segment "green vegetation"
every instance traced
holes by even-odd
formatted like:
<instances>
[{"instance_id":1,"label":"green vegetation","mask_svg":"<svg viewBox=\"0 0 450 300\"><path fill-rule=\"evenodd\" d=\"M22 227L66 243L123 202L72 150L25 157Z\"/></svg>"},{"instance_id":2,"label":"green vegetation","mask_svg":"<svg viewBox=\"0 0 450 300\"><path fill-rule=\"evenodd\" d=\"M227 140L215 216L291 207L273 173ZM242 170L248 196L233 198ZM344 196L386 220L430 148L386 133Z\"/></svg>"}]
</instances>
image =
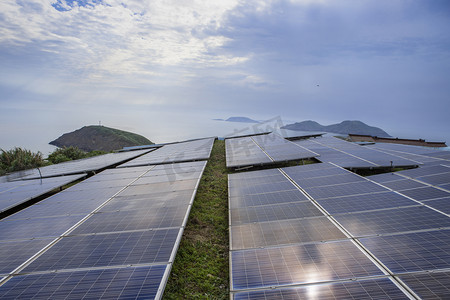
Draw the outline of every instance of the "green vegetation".
<instances>
[{"instance_id":1,"label":"green vegetation","mask_svg":"<svg viewBox=\"0 0 450 300\"><path fill-rule=\"evenodd\" d=\"M19 147L14 148L14 149L7 151L0 149L1 152L0 157L0 175L3 175L7 173L12 172L34 168L43 166L47 163L44 160L41 152L34 153L29 150L23 149Z\"/></svg>"},{"instance_id":2,"label":"green vegetation","mask_svg":"<svg viewBox=\"0 0 450 300\"><path fill-rule=\"evenodd\" d=\"M214 143L210 159L203 174L183 237L165 290L164 299L229 299L229 257L228 214L228 196L227 175L228 171L225 164L225 142L219 140Z\"/></svg>"},{"instance_id":3,"label":"green vegetation","mask_svg":"<svg viewBox=\"0 0 450 300\"><path fill-rule=\"evenodd\" d=\"M110 135L114 135L123 140L135 145L149 145L154 143L142 136L137 134L121 130L103 126L91 125L93 126L86 126L89 128L96 129L100 135L106 136Z\"/></svg>"},{"instance_id":4,"label":"green vegetation","mask_svg":"<svg viewBox=\"0 0 450 300\"><path fill-rule=\"evenodd\" d=\"M55 164L56 164L67 161L81 159L99 155L102 155L108 153L104 151L97 151L85 152L81 150L76 147L69 147L59 148L49 155L47 159L50 163Z\"/></svg>"}]
</instances>

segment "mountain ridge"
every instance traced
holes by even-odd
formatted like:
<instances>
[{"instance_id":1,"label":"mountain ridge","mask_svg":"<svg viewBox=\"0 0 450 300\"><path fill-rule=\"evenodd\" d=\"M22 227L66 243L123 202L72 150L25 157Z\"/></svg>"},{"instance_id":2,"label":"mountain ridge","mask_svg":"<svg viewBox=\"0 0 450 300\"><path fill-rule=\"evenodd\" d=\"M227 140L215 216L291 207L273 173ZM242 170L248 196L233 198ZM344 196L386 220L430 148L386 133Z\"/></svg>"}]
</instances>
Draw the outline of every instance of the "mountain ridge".
<instances>
[{"instance_id":1,"label":"mountain ridge","mask_svg":"<svg viewBox=\"0 0 450 300\"><path fill-rule=\"evenodd\" d=\"M368 125L360 121L356 120L347 120L340 123L328 125L322 125L315 121L309 120L306 121L298 122L291 124L286 125L280 128L296 131L319 131L336 133L343 134L359 134L376 136L383 137L390 137L390 135L386 132L380 128Z\"/></svg>"},{"instance_id":2,"label":"mountain ridge","mask_svg":"<svg viewBox=\"0 0 450 300\"><path fill-rule=\"evenodd\" d=\"M107 151L112 151L120 149L124 147L136 146L153 144L154 143L142 136L131 132L121 130L99 125L92 125L88 126L85 126L72 132L66 133L49 143L50 144L59 147L68 147L72 146L88 152L96 150Z\"/></svg>"}]
</instances>

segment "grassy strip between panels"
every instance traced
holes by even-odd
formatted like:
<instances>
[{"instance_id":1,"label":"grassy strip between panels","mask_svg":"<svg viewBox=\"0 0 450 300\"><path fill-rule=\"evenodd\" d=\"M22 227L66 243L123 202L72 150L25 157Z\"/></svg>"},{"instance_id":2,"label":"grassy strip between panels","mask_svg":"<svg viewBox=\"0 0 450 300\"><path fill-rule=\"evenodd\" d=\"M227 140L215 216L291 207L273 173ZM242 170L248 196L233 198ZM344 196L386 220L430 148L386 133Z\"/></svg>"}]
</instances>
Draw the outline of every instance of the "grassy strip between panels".
<instances>
[{"instance_id":1,"label":"grassy strip between panels","mask_svg":"<svg viewBox=\"0 0 450 300\"><path fill-rule=\"evenodd\" d=\"M229 260L228 215L227 177L228 171L225 164L225 141L215 140L211 155L202 177L178 251L164 294L163 299L190 299L194 298L209 299L229 299Z\"/></svg>"}]
</instances>

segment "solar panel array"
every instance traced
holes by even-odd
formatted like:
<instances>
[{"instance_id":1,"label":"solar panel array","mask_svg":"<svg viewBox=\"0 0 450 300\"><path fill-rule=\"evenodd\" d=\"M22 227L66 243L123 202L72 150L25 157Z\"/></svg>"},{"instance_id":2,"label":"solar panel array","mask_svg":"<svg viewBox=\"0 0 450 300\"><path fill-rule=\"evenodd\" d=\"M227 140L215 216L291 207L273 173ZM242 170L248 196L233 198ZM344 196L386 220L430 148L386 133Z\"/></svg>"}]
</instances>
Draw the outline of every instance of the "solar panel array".
<instances>
[{"instance_id":1,"label":"solar panel array","mask_svg":"<svg viewBox=\"0 0 450 300\"><path fill-rule=\"evenodd\" d=\"M131 161L121 165L120 167L124 167L141 166L159 164L205 160L209 158L215 138L207 138L205 139L201 139L184 142L170 144L164 145L156 150Z\"/></svg>"},{"instance_id":2,"label":"solar panel array","mask_svg":"<svg viewBox=\"0 0 450 300\"><path fill-rule=\"evenodd\" d=\"M51 298L55 299L80 298L143 298L148 299L161 298L193 201L206 161L174 164L127 168L109 169L91 177L84 181L0 221L0 276L1 280L0 295L5 298Z\"/></svg>"},{"instance_id":3,"label":"solar panel array","mask_svg":"<svg viewBox=\"0 0 450 300\"><path fill-rule=\"evenodd\" d=\"M18 179L37 179L43 177L52 177L57 176L78 174L101 170L113 166L151 151L152 150L140 150L138 151L132 151L115 153L111 153L78 160L69 161L57 164L47 166L36 169L32 169L15 173L8 176L3 176L6 178L8 177Z\"/></svg>"},{"instance_id":4,"label":"solar panel array","mask_svg":"<svg viewBox=\"0 0 450 300\"><path fill-rule=\"evenodd\" d=\"M296 144L306 148L319 154L320 156L316 158L322 162L330 162L345 168L369 168L380 167L403 166L415 166L421 163L411 158L407 158L391 153L379 151L374 148L365 147L333 137L321 137L313 139L295 141Z\"/></svg>"},{"instance_id":5,"label":"solar panel array","mask_svg":"<svg viewBox=\"0 0 450 300\"><path fill-rule=\"evenodd\" d=\"M280 162L310 158L317 156L317 154L287 140L278 135L271 133L271 134L242 137L238 138L226 139L226 164L228 168L235 168L247 166L270 164L276 162Z\"/></svg>"},{"instance_id":6,"label":"solar panel array","mask_svg":"<svg viewBox=\"0 0 450 300\"><path fill-rule=\"evenodd\" d=\"M414 169L422 173L413 175L412 170L404 171L405 175L387 174L374 176L372 181L331 164L324 163L278 169L229 174L231 294L234 299L317 299L359 299L363 298L386 299L444 298L450 294L450 218L446 211L438 206L433 207L425 204L434 200L419 200L403 192L424 187L438 189L443 193L449 192L441 186L446 186L447 169L432 167L439 175L424 174L422 168ZM393 189L389 182L411 180L415 183L401 182L402 190ZM450 197L440 193L438 200L450 202Z\"/></svg>"},{"instance_id":7,"label":"solar panel array","mask_svg":"<svg viewBox=\"0 0 450 300\"><path fill-rule=\"evenodd\" d=\"M0 183L0 212L4 212L23 203L47 193L57 188L59 188L76 180L80 179L85 176L84 174L82 175L74 175L40 179L5 182Z\"/></svg>"}]
</instances>

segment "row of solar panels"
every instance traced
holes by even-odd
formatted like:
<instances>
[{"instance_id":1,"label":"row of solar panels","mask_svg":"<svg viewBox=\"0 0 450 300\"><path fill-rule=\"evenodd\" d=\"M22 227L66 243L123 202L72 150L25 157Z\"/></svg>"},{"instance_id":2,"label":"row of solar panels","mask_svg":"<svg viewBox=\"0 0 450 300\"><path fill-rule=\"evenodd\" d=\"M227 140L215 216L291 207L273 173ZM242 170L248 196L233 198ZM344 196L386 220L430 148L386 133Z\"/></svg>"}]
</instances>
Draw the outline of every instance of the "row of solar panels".
<instances>
[{"instance_id":1,"label":"row of solar panels","mask_svg":"<svg viewBox=\"0 0 450 300\"><path fill-rule=\"evenodd\" d=\"M365 296L395 299L435 296L441 297L450 293L450 219L448 214L450 191L438 186L427 185L427 189L436 189L429 193L432 199L448 200L443 207L431 207L426 203L436 200L424 199L419 187L398 191L329 164L316 164L311 165L234 174L229 175L230 205L230 233L231 291L235 299L264 299L297 297L314 299L318 298L357 299ZM449 184L450 167L441 166L442 178L446 177Z\"/></svg>"},{"instance_id":2,"label":"row of solar panels","mask_svg":"<svg viewBox=\"0 0 450 300\"><path fill-rule=\"evenodd\" d=\"M0 296L7 298L109 298L161 298L188 216L206 161L165 164L167 160L158 165L110 169L101 172L69 188L0 221ZM214 138L196 149L191 147L190 156L195 160L208 157ZM165 158L178 156L171 146ZM44 178L38 182L46 183L55 178ZM183 145L178 145L178 151L182 153ZM164 156L160 150L159 158Z\"/></svg>"},{"instance_id":3,"label":"row of solar panels","mask_svg":"<svg viewBox=\"0 0 450 300\"><path fill-rule=\"evenodd\" d=\"M237 168L248 166L262 165L293 160L300 160L314 157L322 162L331 162L342 167L349 168L368 168L391 167L408 167L420 165L423 161L437 160L435 159L420 159L410 156L405 157L397 153L381 150L374 147L365 147L332 137L320 137L312 139L304 139L291 142L275 134L262 135L228 139L226 141L227 167L232 168Z\"/></svg>"}]
</instances>

